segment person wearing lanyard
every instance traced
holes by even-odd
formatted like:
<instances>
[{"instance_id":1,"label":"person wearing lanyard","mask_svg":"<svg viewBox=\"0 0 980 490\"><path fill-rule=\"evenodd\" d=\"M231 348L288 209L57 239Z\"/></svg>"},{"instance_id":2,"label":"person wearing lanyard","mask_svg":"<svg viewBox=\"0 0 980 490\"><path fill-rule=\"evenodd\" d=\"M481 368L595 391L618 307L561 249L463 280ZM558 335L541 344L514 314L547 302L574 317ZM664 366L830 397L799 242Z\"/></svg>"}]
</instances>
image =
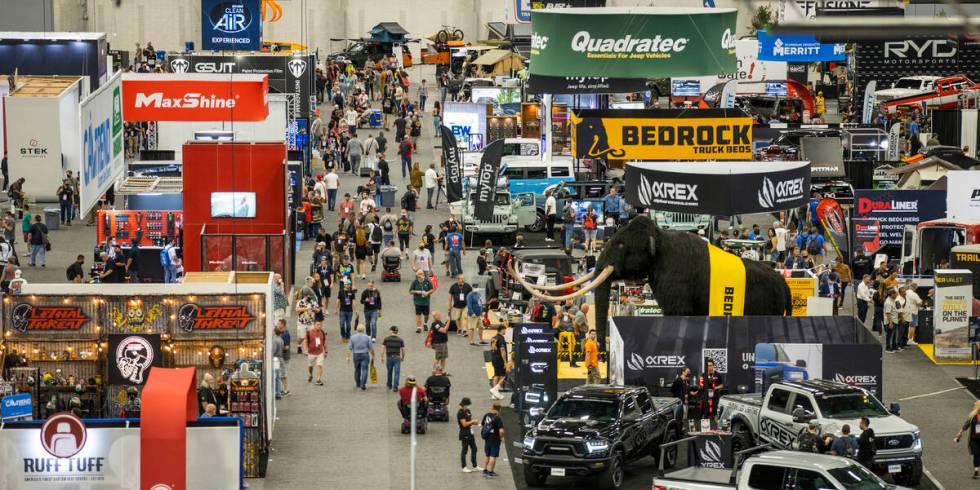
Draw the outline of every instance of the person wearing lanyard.
<instances>
[{"instance_id":1,"label":"person wearing lanyard","mask_svg":"<svg viewBox=\"0 0 980 490\"><path fill-rule=\"evenodd\" d=\"M702 406L702 417L713 417L716 412L717 401L719 393L724 387L724 382L722 376L715 371L715 364L712 358L705 359L706 372L701 378L700 387L704 396L704 402L705 406Z\"/></svg>"},{"instance_id":2,"label":"person wearing lanyard","mask_svg":"<svg viewBox=\"0 0 980 490\"><path fill-rule=\"evenodd\" d=\"M465 335L466 330L465 317L467 307L466 296L474 289L469 284L465 282L465 276L461 272L456 275L456 281L449 289L449 303L448 307L450 314L450 322L455 322L457 326L457 335Z\"/></svg>"},{"instance_id":3,"label":"person wearing lanyard","mask_svg":"<svg viewBox=\"0 0 980 490\"><path fill-rule=\"evenodd\" d=\"M380 293L376 288L373 280L369 280L367 284L367 288L362 292L360 300L363 308L367 331L367 335L371 337L372 342L376 341L377 329L377 322L381 312L382 306L382 301Z\"/></svg>"},{"instance_id":4,"label":"person wearing lanyard","mask_svg":"<svg viewBox=\"0 0 980 490\"><path fill-rule=\"evenodd\" d=\"M336 312L339 318L339 322L342 340L345 341L351 338L351 325L353 314L354 302L356 298L356 292L352 287L350 283L345 283L343 289L339 292L337 300Z\"/></svg>"}]
</instances>

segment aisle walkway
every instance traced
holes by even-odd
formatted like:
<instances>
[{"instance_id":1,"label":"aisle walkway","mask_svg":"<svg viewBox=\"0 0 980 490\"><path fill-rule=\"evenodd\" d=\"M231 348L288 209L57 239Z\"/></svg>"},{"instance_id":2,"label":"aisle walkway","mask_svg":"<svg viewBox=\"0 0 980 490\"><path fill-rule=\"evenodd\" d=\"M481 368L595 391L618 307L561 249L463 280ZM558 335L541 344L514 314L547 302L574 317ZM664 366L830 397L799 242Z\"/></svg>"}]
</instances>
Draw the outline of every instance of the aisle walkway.
<instances>
[{"instance_id":1,"label":"aisle walkway","mask_svg":"<svg viewBox=\"0 0 980 490\"><path fill-rule=\"evenodd\" d=\"M410 488L409 436L400 433L401 417L396 408L397 394L384 390L385 368L378 362L379 385L369 385L366 393L355 389L352 365L345 360L346 345L340 344L338 320L332 309L324 324L329 351L325 364L325 386L320 387L307 383L305 356L293 355L289 369L291 394L282 401L266 480L252 485L273 488ZM448 370L452 374L451 421L430 423L428 434L418 436L417 469L417 488L514 488L508 464L503 456L497 470L501 476L493 480L485 480L480 473L465 474L460 472L458 435L455 414L461 396L471 397L474 416L480 416L489 409L490 402L482 360L484 347L469 346L468 340L450 334ZM403 281L399 283L377 283L384 305L378 331L379 344L391 325L398 325L406 346L406 361L402 366L402 383L406 375L413 375L422 383L430 375L434 351L424 347L424 334L415 334L411 298L407 293L412 275L407 261L403 261ZM423 126L423 134L415 158L425 166L439 160L434 148L429 106ZM399 187L399 200L407 182L398 170L393 131L388 131L389 149L386 155L392 168L392 184ZM446 220L448 213L444 202L437 211L421 209L416 215L416 230ZM440 274L440 293L433 294L432 309L446 312L448 278ZM297 258L298 285L311 260L312 242L305 242ZM342 173L340 197L366 180ZM476 277L475 252L464 255L464 267L469 281ZM334 214L327 219L327 230L336 230L338 216ZM381 268L367 275L369 279L380 280ZM424 78L434 79L430 67L424 67ZM374 131L359 130L358 135L362 139ZM413 81L419 81L417 68L411 70ZM441 262L444 254L437 250L436 263ZM361 290L366 281L358 279L356 283ZM295 331L295 319L290 319L291 331ZM482 466L482 441L478 441Z\"/></svg>"}]
</instances>

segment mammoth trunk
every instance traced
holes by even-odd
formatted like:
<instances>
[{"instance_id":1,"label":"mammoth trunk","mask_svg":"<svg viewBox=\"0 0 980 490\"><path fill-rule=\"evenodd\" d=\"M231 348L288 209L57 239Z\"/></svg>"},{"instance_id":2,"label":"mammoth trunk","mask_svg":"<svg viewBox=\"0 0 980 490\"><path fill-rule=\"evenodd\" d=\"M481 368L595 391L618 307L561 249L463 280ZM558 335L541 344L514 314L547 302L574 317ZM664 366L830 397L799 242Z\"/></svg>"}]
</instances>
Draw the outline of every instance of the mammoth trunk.
<instances>
[{"instance_id":1,"label":"mammoth trunk","mask_svg":"<svg viewBox=\"0 0 980 490\"><path fill-rule=\"evenodd\" d=\"M604 350L607 346L609 301L612 280L607 280L600 284L594 289L595 311L597 338L600 344L600 350Z\"/></svg>"}]
</instances>

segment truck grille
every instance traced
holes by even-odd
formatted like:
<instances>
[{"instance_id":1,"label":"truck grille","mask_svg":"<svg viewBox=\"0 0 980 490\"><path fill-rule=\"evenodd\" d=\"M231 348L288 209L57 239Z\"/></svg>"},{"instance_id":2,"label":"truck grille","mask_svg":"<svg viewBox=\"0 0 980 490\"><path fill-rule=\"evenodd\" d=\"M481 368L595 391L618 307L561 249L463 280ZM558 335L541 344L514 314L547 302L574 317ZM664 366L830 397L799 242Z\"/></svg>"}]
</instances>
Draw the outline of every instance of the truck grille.
<instances>
[{"instance_id":1,"label":"truck grille","mask_svg":"<svg viewBox=\"0 0 980 490\"><path fill-rule=\"evenodd\" d=\"M886 450L905 449L910 448L913 444L913 438L911 434L901 434L897 435L876 436L876 448L879 450Z\"/></svg>"},{"instance_id":2,"label":"truck grille","mask_svg":"<svg viewBox=\"0 0 980 490\"><path fill-rule=\"evenodd\" d=\"M695 224L697 215L692 213L686 213L674 212L670 213L671 223L674 224Z\"/></svg>"},{"instance_id":3,"label":"truck grille","mask_svg":"<svg viewBox=\"0 0 980 490\"><path fill-rule=\"evenodd\" d=\"M545 455L558 455L584 457L586 453L582 443L566 442L541 441L536 443L535 449Z\"/></svg>"}]
</instances>

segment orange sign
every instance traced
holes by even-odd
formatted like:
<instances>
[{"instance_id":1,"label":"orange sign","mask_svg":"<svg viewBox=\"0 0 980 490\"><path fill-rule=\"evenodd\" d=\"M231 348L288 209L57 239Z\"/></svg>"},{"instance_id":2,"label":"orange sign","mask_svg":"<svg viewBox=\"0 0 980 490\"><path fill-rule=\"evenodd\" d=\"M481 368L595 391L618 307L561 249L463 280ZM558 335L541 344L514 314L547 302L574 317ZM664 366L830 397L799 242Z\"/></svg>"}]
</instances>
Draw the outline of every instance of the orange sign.
<instances>
[{"instance_id":1,"label":"orange sign","mask_svg":"<svg viewBox=\"0 0 980 490\"><path fill-rule=\"evenodd\" d=\"M268 79L266 75L161 74L126 74L122 79L123 117L125 121L262 121L268 117Z\"/></svg>"}]
</instances>

